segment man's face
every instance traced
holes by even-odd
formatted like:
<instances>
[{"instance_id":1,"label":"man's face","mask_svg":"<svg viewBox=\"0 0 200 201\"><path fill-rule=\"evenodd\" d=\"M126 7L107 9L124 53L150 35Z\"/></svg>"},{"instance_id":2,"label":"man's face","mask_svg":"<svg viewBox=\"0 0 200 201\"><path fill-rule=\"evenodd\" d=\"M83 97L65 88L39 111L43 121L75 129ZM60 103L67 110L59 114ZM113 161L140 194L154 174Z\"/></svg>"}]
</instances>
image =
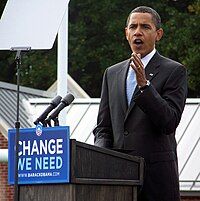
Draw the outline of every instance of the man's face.
<instances>
[{"instance_id":1,"label":"man's face","mask_svg":"<svg viewBox=\"0 0 200 201\"><path fill-rule=\"evenodd\" d=\"M155 42L160 40L163 34L163 30L161 28L157 30L154 24L152 19L152 15L148 13L132 13L130 17L129 23L127 27L125 29L126 37L128 41L132 51L133 52L137 54L141 54L141 58L145 56L153 50L155 46Z\"/></svg>"}]
</instances>

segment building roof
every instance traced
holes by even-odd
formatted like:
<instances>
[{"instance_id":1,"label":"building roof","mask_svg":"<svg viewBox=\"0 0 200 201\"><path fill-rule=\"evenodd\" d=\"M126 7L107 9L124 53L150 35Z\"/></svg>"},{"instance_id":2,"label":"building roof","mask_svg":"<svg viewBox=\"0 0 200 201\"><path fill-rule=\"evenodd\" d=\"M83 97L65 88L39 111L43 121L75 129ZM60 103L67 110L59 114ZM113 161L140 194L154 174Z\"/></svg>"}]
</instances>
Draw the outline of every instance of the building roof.
<instances>
[{"instance_id":1,"label":"building roof","mask_svg":"<svg viewBox=\"0 0 200 201\"><path fill-rule=\"evenodd\" d=\"M15 126L17 111L17 89L16 85L3 82L0 82L0 128L2 133L6 138L7 136L7 132L8 128L14 128ZM23 128L32 126L32 122L29 118L29 111L26 110L26 105L24 101L24 100L28 100L30 98L48 98L53 97L53 93L35 89L30 88L26 87L20 87L20 92L19 111L19 115L20 127Z\"/></svg>"},{"instance_id":2,"label":"building roof","mask_svg":"<svg viewBox=\"0 0 200 201\"><path fill-rule=\"evenodd\" d=\"M88 143L89 144L93 144L94 138L92 132L92 131L96 125L96 123L98 111L100 99L98 98L80 99L76 98L72 103L71 105L64 109L64 111L67 117L66 124L64 124L70 127L70 132L71 138L75 139L79 141ZM30 103L28 110L32 112L32 116L31 114L30 118L33 122L41 113L42 110L43 112L49 103L50 103L51 99L37 99L33 98L29 99L29 105Z\"/></svg>"},{"instance_id":3,"label":"building roof","mask_svg":"<svg viewBox=\"0 0 200 201\"><path fill-rule=\"evenodd\" d=\"M0 129L2 133L6 138L7 136L7 132L8 128L14 128L15 126L16 119L17 97L17 85L4 82L0 82ZM29 127L33 126L33 120L29 118L33 115L32 114L27 108L26 105L29 98L49 98L48 102L49 101L56 95L57 87L57 82L54 82L52 86L46 91L20 86L20 95L19 112L20 118L19 116L20 126L22 128ZM68 88L68 92L73 94L75 98L89 98L89 95L74 81L72 77L68 74L67 76Z\"/></svg>"},{"instance_id":4,"label":"building roof","mask_svg":"<svg viewBox=\"0 0 200 201\"><path fill-rule=\"evenodd\" d=\"M79 98L90 98L89 96L72 77L68 74L67 75L67 83L68 81L67 85L68 84L67 88L68 86L68 91L74 95L74 97ZM47 91L50 92L54 92L54 94L57 90L57 81L55 81L50 87Z\"/></svg>"},{"instance_id":5,"label":"building roof","mask_svg":"<svg viewBox=\"0 0 200 201\"><path fill-rule=\"evenodd\" d=\"M189 191L191 190L196 191L200 191L200 137L200 133L199 135L200 127L200 99L187 99L186 105L184 110L180 124L178 127L176 134L176 139L178 144L177 149L179 160L179 167L180 185L182 190L185 191Z\"/></svg>"}]
</instances>

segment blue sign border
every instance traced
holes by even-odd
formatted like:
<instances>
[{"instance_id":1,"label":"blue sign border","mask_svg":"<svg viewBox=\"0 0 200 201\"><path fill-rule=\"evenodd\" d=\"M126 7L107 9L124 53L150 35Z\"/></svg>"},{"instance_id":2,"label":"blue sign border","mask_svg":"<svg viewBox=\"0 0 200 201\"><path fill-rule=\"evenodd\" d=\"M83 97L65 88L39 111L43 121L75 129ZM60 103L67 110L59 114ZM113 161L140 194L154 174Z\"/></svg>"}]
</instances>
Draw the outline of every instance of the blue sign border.
<instances>
[{"instance_id":1,"label":"blue sign border","mask_svg":"<svg viewBox=\"0 0 200 201\"><path fill-rule=\"evenodd\" d=\"M57 127L40 127L39 131L34 128L30 128L20 129L19 140L20 141L19 152L20 153L18 167L18 184L30 184L53 183L70 183L70 141L69 126L59 126ZM9 129L8 134L8 184L14 184L15 151L14 150L15 143L16 129ZM59 154L55 153L40 153L40 155L36 154L35 152L28 149L29 145L31 145L33 150L33 144L38 144L44 141L49 144L50 140L56 143L59 139L59 148L57 148L60 152ZM42 168L33 169L37 167L36 166L36 159L38 162L40 158ZM47 149L53 150L53 146L55 147L57 145L50 145L52 147ZM60 162L57 168L59 165L59 169L56 168L56 163ZM50 166L47 166L49 162Z\"/></svg>"}]
</instances>

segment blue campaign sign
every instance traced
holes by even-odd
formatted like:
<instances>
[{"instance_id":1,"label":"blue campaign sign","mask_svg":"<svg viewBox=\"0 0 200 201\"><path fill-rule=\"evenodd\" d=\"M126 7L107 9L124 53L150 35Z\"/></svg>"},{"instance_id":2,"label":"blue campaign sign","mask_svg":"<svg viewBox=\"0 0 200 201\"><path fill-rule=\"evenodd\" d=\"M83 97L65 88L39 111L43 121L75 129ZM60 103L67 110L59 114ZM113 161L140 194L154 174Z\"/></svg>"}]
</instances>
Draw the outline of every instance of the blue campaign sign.
<instances>
[{"instance_id":1,"label":"blue campaign sign","mask_svg":"<svg viewBox=\"0 0 200 201\"><path fill-rule=\"evenodd\" d=\"M49 183L69 183L70 173L70 153L69 126L47 127L43 127L39 125L35 128L20 129L19 140L19 150L18 154L19 158L18 165L18 184L26 184ZM8 132L8 146L9 150L8 157L8 181L10 184L14 184L15 176L14 166L15 160L15 150L14 152L15 141L16 129L10 129Z\"/></svg>"}]
</instances>

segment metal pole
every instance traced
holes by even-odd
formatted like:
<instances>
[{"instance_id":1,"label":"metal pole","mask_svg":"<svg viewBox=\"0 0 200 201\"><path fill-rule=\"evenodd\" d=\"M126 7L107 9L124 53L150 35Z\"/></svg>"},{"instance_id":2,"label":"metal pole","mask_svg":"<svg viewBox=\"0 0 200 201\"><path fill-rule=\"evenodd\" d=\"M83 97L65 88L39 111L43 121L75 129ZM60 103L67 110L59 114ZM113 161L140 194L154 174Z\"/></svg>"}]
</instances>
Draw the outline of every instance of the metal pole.
<instances>
[{"instance_id":1,"label":"metal pole","mask_svg":"<svg viewBox=\"0 0 200 201\"><path fill-rule=\"evenodd\" d=\"M19 199L19 195L18 178L18 159L19 161L18 153L19 147L18 145L20 133L20 129L19 112L19 108L20 96L19 98L20 92L20 75L21 57L21 52L24 51L26 52L31 50L31 47L11 47L11 51L16 51L16 55L15 60L17 72L17 106L16 110L17 110L15 126L16 130L15 141L15 157L14 172L15 170L14 179L14 201L18 201Z\"/></svg>"},{"instance_id":2,"label":"metal pole","mask_svg":"<svg viewBox=\"0 0 200 201\"><path fill-rule=\"evenodd\" d=\"M19 145L18 147L19 137L19 131L20 127L19 116L19 99L20 83L20 73L21 57L21 50L17 50L16 58L15 59L17 70L17 113L15 125L16 130L15 141L15 172L14 189L14 201L18 201L19 200L19 196L18 179L18 162L19 156L18 158L18 153Z\"/></svg>"},{"instance_id":3,"label":"metal pole","mask_svg":"<svg viewBox=\"0 0 200 201\"><path fill-rule=\"evenodd\" d=\"M67 93L68 90L67 83L68 65L68 5L60 27L58 33L58 50L57 65L58 63L57 72L57 95L64 97ZM60 112L59 119L60 125L66 125L66 114L64 110Z\"/></svg>"}]
</instances>

